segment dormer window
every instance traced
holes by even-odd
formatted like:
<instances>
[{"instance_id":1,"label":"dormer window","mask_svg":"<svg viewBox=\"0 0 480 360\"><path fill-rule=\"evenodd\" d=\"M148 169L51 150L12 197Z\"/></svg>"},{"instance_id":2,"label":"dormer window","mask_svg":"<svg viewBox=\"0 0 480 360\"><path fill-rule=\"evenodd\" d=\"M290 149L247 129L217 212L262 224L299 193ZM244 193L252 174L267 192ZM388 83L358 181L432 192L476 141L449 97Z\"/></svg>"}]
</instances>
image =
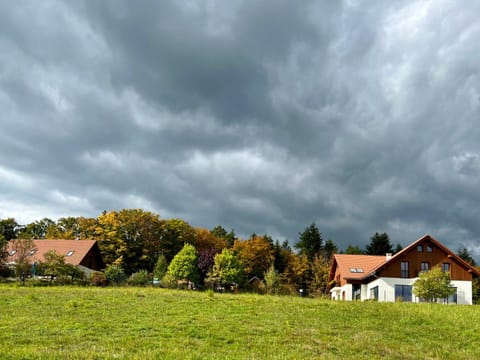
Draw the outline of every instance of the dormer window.
<instances>
[{"instance_id":1,"label":"dormer window","mask_svg":"<svg viewBox=\"0 0 480 360\"><path fill-rule=\"evenodd\" d=\"M33 256L35 254L36 250L31 250L28 255L29 256Z\"/></svg>"},{"instance_id":2,"label":"dormer window","mask_svg":"<svg viewBox=\"0 0 480 360\"><path fill-rule=\"evenodd\" d=\"M14 256L12 255L16 254L17 251L15 250L11 250L9 254L10 256Z\"/></svg>"},{"instance_id":3,"label":"dormer window","mask_svg":"<svg viewBox=\"0 0 480 360\"><path fill-rule=\"evenodd\" d=\"M71 250L67 252L66 256L69 257L73 255L74 254L74 250Z\"/></svg>"}]
</instances>

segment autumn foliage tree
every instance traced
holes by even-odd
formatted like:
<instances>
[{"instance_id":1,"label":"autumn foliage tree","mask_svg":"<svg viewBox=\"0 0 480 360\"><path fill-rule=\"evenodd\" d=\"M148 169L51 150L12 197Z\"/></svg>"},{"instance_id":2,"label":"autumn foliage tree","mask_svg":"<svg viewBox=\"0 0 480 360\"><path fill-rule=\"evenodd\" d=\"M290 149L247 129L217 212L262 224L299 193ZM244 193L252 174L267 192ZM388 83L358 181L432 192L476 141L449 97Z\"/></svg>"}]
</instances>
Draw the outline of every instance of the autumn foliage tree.
<instances>
[{"instance_id":1,"label":"autumn foliage tree","mask_svg":"<svg viewBox=\"0 0 480 360\"><path fill-rule=\"evenodd\" d=\"M99 246L106 264L114 264L122 266L126 273L129 274L144 269L152 271L156 261L162 250L160 242L163 233L162 222L156 214L138 209L124 209L119 212L113 211L104 213L98 217L97 226L95 231Z\"/></svg>"},{"instance_id":2,"label":"autumn foliage tree","mask_svg":"<svg viewBox=\"0 0 480 360\"><path fill-rule=\"evenodd\" d=\"M263 236L254 235L247 240L236 240L233 247L233 251L238 257L244 268L244 272L248 278L255 276L261 279L266 271L268 271L274 260L274 252L272 244Z\"/></svg>"}]
</instances>

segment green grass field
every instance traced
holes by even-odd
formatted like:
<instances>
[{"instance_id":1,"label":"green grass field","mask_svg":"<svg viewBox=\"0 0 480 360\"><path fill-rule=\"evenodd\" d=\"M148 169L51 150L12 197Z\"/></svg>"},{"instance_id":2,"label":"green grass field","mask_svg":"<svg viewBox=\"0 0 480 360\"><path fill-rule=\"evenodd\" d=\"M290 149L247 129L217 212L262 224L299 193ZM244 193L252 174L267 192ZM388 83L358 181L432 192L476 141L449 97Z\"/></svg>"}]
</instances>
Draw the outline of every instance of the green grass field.
<instances>
[{"instance_id":1,"label":"green grass field","mask_svg":"<svg viewBox=\"0 0 480 360\"><path fill-rule=\"evenodd\" d=\"M359 359L391 358L406 359L480 359L480 308L476 306L456 306L400 303L394 304L367 302L339 302L291 297L215 294L147 288L128 288L24 287L0 286L0 359L330 359L334 358Z\"/></svg>"}]
</instances>

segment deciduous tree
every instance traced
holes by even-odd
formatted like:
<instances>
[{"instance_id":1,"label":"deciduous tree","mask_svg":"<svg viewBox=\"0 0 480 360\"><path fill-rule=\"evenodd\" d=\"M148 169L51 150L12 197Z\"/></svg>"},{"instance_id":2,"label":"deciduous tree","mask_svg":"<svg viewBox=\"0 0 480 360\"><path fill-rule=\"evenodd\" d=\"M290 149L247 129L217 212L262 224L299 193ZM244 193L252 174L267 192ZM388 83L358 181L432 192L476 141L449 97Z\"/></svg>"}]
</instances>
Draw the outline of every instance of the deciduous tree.
<instances>
[{"instance_id":1,"label":"deciduous tree","mask_svg":"<svg viewBox=\"0 0 480 360\"><path fill-rule=\"evenodd\" d=\"M264 237L255 235L247 240L236 240L233 247L233 251L238 257L244 268L244 272L248 278L255 276L261 279L266 271L267 271L272 264L274 259L274 252L272 244Z\"/></svg>"},{"instance_id":2,"label":"deciduous tree","mask_svg":"<svg viewBox=\"0 0 480 360\"><path fill-rule=\"evenodd\" d=\"M167 220L162 220L161 233L159 247L159 251L164 254L169 262L173 259L173 258L183 247L185 243L194 244L195 242L195 231L193 227L191 227L189 223L180 219L171 219Z\"/></svg>"},{"instance_id":3,"label":"deciduous tree","mask_svg":"<svg viewBox=\"0 0 480 360\"><path fill-rule=\"evenodd\" d=\"M440 299L444 299L447 298L455 292L455 288L451 287L449 274L441 270L440 267L435 267L430 270L423 272L419 274L419 278L415 281L413 289L413 293L418 297L423 299L428 302L435 302Z\"/></svg>"},{"instance_id":4,"label":"deciduous tree","mask_svg":"<svg viewBox=\"0 0 480 360\"><path fill-rule=\"evenodd\" d=\"M241 281L242 273L242 266L236 257L231 250L227 249L223 249L221 253L215 255L213 267L206 281L213 284L223 285L232 284L236 283L237 284Z\"/></svg>"},{"instance_id":5,"label":"deciduous tree","mask_svg":"<svg viewBox=\"0 0 480 360\"><path fill-rule=\"evenodd\" d=\"M48 218L44 218L41 220L32 222L28 224L19 230L17 237L21 239L45 239L47 233L50 227L55 226L55 222Z\"/></svg>"},{"instance_id":6,"label":"deciduous tree","mask_svg":"<svg viewBox=\"0 0 480 360\"><path fill-rule=\"evenodd\" d=\"M177 285L180 280L188 281L195 284L198 280L198 270L197 263L198 255L196 250L193 245L189 244L185 244L183 248L177 253L169 264L167 274L172 276L177 282Z\"/></svg>"},{"instance_id":7,"label":"deciduous tree","mask_svg":"<svg viewBox=\"0 0 480 360\"><path fill-rule=\"evenodd\" d=\"M280 276L279 274L273 265L269 268L269 270L264 274L265 284L265 289L267 293L272 295L274 294L278 294L280 290Z\"/></svg>"},{"instance_id":8,"label":"deciduous tree","mask_svg":"<svg viewBox=\"0 0 480 360\"><path fill-rule=\"evenodd\" d=\"M226 241L227 247L231 248L233 245L236 239L236 237L235 233L233 229L229 232L226 231L222 226L218 225L219 226L214 227L211 231L212 234L220 238L222 238Z\"/></svg>"},{"instance_id":9,"label":"deciduous tree","mask_svg":"<svg viewBox=\"0 0 480 360\"><path fill-rule=\"evenodd\" d=\"M11 240L16 238L18 233L20 229L20 225L18 224L14 218L6 218L8 219L4 219L0 220L0 235L3 235L3 238L7 241Z\"/></svg>"},{"instance_id":10,"label":"deciduous tree","mask_svg":"<svg viewBox=\"0 0 480 360\"><path fill-rule=\"evenodd\" d=\"M26 274L30 274L31 266L32 265L31 256L37 249L32 239L11 239L11 250L14 257L15 265L15 272L17 277L23 281Z\"/></svg>"}]
</instances>

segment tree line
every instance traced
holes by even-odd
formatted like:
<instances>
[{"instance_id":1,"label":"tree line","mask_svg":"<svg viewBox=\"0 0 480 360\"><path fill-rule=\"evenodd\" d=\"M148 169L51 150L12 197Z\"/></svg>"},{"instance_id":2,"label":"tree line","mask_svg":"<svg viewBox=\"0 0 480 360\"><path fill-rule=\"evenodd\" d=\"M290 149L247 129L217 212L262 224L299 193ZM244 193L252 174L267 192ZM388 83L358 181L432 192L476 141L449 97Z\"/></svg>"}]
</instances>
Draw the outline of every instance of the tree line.
<instances>
[{"instance_id":1,"label":"tree line","mask_svg":"<svg viewBox=\"0 0 480 360\"><path fill-rule=\"evenodd\" d=\"M393 247L387 233L374 233L364 251L355 245L350 245L342 252L331 238L325 241L317 225L312 223L299 233L293 249L288 241L279 242L268 235L253 234L247 239L239 238L233 230L228 230L220 225L210 229L194 227L182 219L161 219L159 215L142 209L125 209L118 211L104 212L95 218L75 217L64 217L56 221L46 218L22 226L12 218L0 220L0 267L5 268L7 242L17 239L92 239L97 241L106 269L100 274L95 274L93 281L102 284L106 282L120 283L128 279L133 283L141 283L154 279L166 286L191 286L223 289L233 286L242 289L288 294L297 293L301 289L313 295L324 295L328 288L328 279L332 254L337 253L383 255L401 250L401 245ZM69 269L56 256L50 257L61 265L46 267L53 274L53 269ZM465 255L469 255L465 248Z\"/></svg>"}]
</instances>

